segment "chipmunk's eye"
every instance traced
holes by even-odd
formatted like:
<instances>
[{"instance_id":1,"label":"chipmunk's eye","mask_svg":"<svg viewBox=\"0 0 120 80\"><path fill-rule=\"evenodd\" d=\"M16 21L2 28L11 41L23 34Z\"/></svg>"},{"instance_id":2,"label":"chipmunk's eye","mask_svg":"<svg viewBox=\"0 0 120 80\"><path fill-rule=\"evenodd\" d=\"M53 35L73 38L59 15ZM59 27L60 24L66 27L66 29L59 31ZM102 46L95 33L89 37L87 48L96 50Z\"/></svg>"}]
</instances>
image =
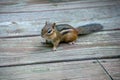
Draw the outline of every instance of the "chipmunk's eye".
<instances>
[{"instance_id":1,"label":"chipmunk's eye","mask_svg":"<svg viewBox=\"0 0 120 80\"><path fill-rule=\"evenodd\" d=\"M50 34L52 31L52 29L49 29L47 33Z\"/></svg>"}]
</instances>

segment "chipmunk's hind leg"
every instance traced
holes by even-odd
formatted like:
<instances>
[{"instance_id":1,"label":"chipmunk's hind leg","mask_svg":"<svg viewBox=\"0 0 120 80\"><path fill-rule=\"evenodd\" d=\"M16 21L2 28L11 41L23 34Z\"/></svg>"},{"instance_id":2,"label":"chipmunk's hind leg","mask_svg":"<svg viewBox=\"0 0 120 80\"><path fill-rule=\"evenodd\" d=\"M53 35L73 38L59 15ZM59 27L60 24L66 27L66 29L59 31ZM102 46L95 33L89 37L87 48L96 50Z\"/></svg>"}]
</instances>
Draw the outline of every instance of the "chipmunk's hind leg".
<instances>
[{"instance_id":1,"label":"chipmunk's hind leg","mask_svg":"<svg viewBox=\"0 0 120 80\"><path fill-rule=\"evenodd\" d=\"M72 41L74 42L69 42L70 45L72 45L76 44L76 41Z\"/></svg>"},{"instance_id":2,"label":"chipmunk's hind leg","mask_svg":"<svg viewBox=\"0 0 120 80\"><path fill-rule=\"evenodd\" d=\"M68 34L64 35L64 42L70 43L74 44L76 41L78 37L78 35L73 33L74 32L69 32L71 33L66 33Z\"/></svg>"}]
</instances>

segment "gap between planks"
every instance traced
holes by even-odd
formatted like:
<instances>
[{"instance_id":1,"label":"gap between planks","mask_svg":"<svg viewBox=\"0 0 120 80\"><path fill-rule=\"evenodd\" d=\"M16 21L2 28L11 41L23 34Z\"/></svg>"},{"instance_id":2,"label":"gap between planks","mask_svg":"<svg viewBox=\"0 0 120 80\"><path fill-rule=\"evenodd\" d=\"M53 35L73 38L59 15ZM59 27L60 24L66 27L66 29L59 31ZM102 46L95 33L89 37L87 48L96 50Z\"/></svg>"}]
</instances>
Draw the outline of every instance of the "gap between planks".
<instances>
[{"instance_id":1,"label":"gap between planks","mask_svg":"<svg viewBox=\"0 0 120 80\"><path fill-rule=\"evenodd\" d=\"M109 80L108 76L106 76L106 74L102 68L98 63L96 60L92 60L90 61L82 61L66 63L67 62L63 63L58 63L38 65L30 65L26 66L10 67L0 68L0 72L4 73L2 75L1 73L1 77L0 79L5 79L18 80L20 77L20 80L21 80L22 77L22 80L25 80L30 78L30 80L57 80L55 79L59 80ZM54 76L55 75L57 76ZM99 79L98 78L99 76Z\"/></svg>"},{"instance_id":2,"label":"gap between planks","mask_svg":"<svg viewBox=\"0 0 120 80\"><path fill-rule=\"evenodd\" d=\"M82 61L95 60L109 59L119 59L120 57L120 55L116 55L118 56L112 56L98 57L84 58L79 59L78 57L78 59L74 59L62 60L57 60L53 61L55 60L51 61L47 61L39 62L35 62L31 63L33 62L29 63L25 63L15 64L1 65L0 64L0 68L9 67L23 66L30 65L34 65L45 64L58 63L71 62Z\"/></svg>"}]
</instances>

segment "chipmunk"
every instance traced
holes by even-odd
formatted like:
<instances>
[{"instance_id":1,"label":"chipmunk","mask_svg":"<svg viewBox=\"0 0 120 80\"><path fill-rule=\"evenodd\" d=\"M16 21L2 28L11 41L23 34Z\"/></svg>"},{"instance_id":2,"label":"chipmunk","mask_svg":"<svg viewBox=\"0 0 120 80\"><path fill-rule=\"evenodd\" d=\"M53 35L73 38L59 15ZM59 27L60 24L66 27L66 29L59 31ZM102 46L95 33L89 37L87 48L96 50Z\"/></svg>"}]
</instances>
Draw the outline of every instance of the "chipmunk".
<instances>
[{"instance_id":1,"label":"chipmunk","mask_svg":"<svg viewBox=\"0 0 120 80\"><path fill-rule=\"evenodd\" d=\"M56 25L56 23L50 23L46 22L44 27L42 28L41 32L41 36L46 39L46 42L50 41L53 45L53 50L55 51L57 47L60 43L61 42L72 43L76 41L79 35L85 34L89 34L93 32L99 31L104 27L100 24L95 23L91 24L87 24L82 26L80 26L76 28L75 28L68 24L60 24Z\"/></svg>"}]
</instances>

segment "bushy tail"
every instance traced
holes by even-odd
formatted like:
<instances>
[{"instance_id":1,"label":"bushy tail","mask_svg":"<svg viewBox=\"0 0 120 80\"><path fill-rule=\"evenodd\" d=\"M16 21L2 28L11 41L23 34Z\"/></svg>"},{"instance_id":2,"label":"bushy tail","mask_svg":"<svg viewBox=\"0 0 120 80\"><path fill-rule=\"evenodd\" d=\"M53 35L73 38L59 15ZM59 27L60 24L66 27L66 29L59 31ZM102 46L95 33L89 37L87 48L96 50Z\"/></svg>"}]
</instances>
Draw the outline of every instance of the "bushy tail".
<instances>
[{"instance_id":1,"label":"bushy tail","mask_svg":"<svg viewBox=\"0 0 120 80\"><path fill-rule=\"evenodd\" d=\"M78 34L79 35L83 35L88 34L99 31L103 29L103 26L101 24L93 23L92 24L88 24L86 25L80 26L77 28Z\"/></svg>"}]
</instances>

